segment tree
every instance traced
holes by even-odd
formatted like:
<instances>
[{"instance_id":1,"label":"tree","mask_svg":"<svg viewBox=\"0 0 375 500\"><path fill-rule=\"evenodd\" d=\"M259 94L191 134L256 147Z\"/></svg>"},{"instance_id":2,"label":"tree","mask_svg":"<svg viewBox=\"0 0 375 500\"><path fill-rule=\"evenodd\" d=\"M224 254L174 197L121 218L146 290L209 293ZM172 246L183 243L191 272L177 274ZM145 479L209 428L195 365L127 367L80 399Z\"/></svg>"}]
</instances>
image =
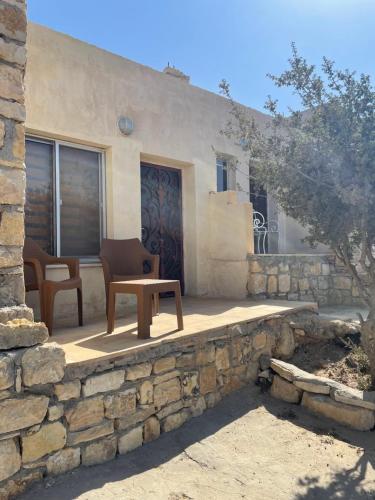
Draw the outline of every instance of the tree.
<instances>
[{"instance_id":1,"label":"tree","mask_svg":"<svg viewBox=\"0 0 375 500\"><path fill-rule=\"evenodd\" d=\"M260 129L241 106L235 103L231 97L229 86L224 80L221 84L222 93L231 101L234 122L229 123L226 133L237 140L247 154L250 171L257 182L261 182L273 195L283 210L306 228L308 232L306 239L312 246L321 243L328 245L350 273L364 301L370 309L367 319L361 318L361 338L363 347L369 358L373 386L375 387L375 168L375 92L369 76L338 70L333 62L324 57L320 70L299 55L294 44L289 62L290 67L279 76L269 75L277 87L291 88L301 101L301 110L291 110L287 117L278 111L277 102L269 97L265 107L273 117L266 129Z\"/></svg>"}]
</instances>

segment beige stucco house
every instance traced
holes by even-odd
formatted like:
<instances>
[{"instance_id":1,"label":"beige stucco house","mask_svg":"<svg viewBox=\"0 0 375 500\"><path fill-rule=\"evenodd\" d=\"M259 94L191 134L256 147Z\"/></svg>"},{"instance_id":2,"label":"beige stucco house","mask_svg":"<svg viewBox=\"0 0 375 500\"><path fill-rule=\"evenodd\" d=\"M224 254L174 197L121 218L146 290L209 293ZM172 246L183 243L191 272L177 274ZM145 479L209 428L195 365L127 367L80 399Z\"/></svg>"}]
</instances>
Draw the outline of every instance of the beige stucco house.
<instances>
[{"instance_id":1,"label":"beige stucco house","mask_svg":"<svg viewBox=\"0 0 375 500\"><path fill-rule=\"evenodd\" d=\"M249 182L247 176L230 168L231 163L241 159L242 151L220 132L229 118L230 105L225 98L192 85L183 75L171 69L160 72L52 30L30 23L28 30L28 59L26 77L27 142L26 147L27 190L26 201L26 234L36 239L48 250L58 255L77 255L81 257L81 274L83 279L85 314L93 316L104 313L104 286L102 272L97 256L102 237L119 238L141 237L149 249L162 254L163 276L178 277L184 282L185 295L246 297L247 269L247 254L253 252L252 213L249 197ZM278 250L282 252L300 251L298 229L279 214ZM57 315L67 317L74 308L74 296L64 293L57 297ZM249 109L249 113L261 124L269 120L265 114ZM64 277L65 269L56 268L49 271L51 279ZM36 306L35 297L29 294L27 301Z\"/></svg>"}]
</instances>

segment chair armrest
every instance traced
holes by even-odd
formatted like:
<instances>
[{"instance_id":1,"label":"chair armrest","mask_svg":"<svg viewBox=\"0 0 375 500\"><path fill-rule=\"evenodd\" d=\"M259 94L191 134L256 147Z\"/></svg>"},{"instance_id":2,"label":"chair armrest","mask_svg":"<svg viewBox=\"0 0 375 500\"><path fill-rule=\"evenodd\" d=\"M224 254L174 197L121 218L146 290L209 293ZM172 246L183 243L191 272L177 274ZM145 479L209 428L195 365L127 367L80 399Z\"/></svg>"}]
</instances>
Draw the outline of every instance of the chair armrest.
<instances>
[{"instance_id":1,"label":"chair armrest","mask_svg":"<svg viewBox=\"0 0 375 500\"><path fill-rule=\"evenodd\" d=\"M101 256L100 255L100 259L102 264L104 276L104 278L106 290L108 290L109 284L112 280L112 275L110 270L110 266L108 261L105 257Z\"/></svg>"},{"instance_id":2,"label":"chair armrest","mask_svg":"<svg viewBox=\"0 0 375 500\"><path fill-rule=\"evenodd\" d=\"M51 258L48 263L49 265L52 264L62 264L68 266L70 278L76 278L80 276L79 263L79 259L75 258L55 257L51 257Z\"/></svg>"},{"instance_id":3,"label":"chair armrest","mask_svg":"<svg viewBox=\"0 0 375 500\"><path fill-rule=\"evenodd\" d=\"M24 266L28 266L33 268L33 270L38 288L40 288L42 283L44 280L44 276L42 267L39 260L35 258L32 258L26 257L24 259L23 258Z\"/></svg>"}]
</instances>

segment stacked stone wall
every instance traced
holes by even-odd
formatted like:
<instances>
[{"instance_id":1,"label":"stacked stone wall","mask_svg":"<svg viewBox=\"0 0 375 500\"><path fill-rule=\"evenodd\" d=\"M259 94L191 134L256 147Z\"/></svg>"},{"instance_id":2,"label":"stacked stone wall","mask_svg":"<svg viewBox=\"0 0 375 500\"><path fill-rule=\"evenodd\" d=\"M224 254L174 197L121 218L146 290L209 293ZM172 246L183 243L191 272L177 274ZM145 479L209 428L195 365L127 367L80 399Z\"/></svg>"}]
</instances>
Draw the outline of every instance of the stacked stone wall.
<instances>
[{"instance_id":1,"label":"stacked stone wall","mask_svg":"<svg viewBox=\"0 0 375 500\"><path fill-rule=\"evenodd\" d=\"M362 301L357 288L353 282L353 278L348 273L346 269L336 260L334 255L296 255L263 254L261 255L249 255L248 294L250 298L260 298L283 299L301 301L314 301L321 305L361 305Z\"/></svg>"},{"instance_id":2,"label":"stacked stone wall","mask_svg":"<svg viewBox=\"0 0 375 500\"><path fill-rule=\"evenodd\" d=\"M189 419L200 415L208 408L215 406L224 396L248 384L254 384L258 378L260 359L264 356L289 357L295 350L294 334L290 325L317 316L311 309L286 316L275 316L248 323L243 323L187 338L170 341L116 358L66 365L63 348L54 343L43 343L48 335L44 325L20 321L8 325L8 331L3 330L0 340L0 499L6 499L19 493L34 481L64 473L80 466L88 466L104 462L139 447L180 426Z\"/></svg>"}]
</instances>

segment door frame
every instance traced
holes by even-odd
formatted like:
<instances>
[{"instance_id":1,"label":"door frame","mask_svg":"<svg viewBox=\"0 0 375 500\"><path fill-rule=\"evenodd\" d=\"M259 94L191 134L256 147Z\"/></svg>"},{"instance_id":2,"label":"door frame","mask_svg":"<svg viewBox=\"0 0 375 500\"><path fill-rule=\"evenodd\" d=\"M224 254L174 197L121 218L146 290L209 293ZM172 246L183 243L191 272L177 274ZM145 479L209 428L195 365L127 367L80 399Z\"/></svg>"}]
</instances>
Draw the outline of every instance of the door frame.
<instances>
[{"instance_id":1,"label":"door frame","mask_svg":"<svg viewBox=\"0 0 375 500\"><path fill-rule=\"evenodd\" d=\"M183 183L182 185L183 178L182 173L182 169L161 165L163 164L155 164L150 162L144 161L140 161L140 184L142 184L141 171L141 167L143 166L155 168L159 170L169 170L177 173L179 177L180 183L180 198L181 200L179 213L180 217L181 225L181 257L182 263L180 287L181 285L181 294L184 295L185 287L185 270L184 247L184 229L183 206ZM141 200L141 219L142 217L142 198ZM142 219L141 221L141 227L142 225Z\"/></svg>"}]
</instances>

